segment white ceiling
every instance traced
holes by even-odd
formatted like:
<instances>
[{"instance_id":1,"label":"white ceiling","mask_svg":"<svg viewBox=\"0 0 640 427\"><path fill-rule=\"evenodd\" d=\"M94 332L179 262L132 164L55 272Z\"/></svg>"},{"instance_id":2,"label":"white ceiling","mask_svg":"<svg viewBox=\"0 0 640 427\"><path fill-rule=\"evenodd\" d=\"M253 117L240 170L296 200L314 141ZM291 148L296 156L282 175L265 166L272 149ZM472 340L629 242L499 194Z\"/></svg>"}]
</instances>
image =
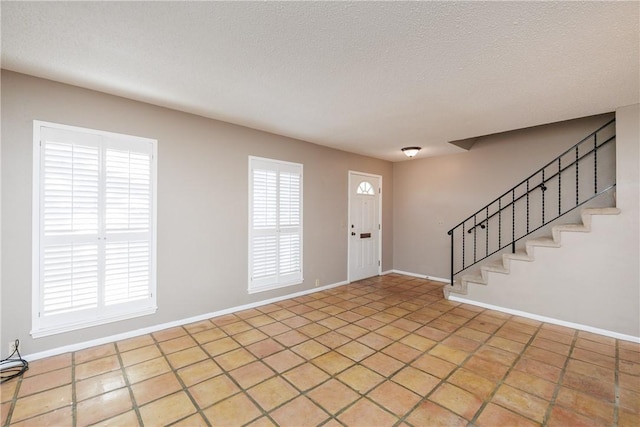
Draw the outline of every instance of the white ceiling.
<instances>
[{"instance_id":1,"label":"white ceiling","mask_svg":"<svg viewBox=\"0 0 640 427\"><path fill-rule=\"evenodd\" d=\"M400 147L416 145L424 147L419 156L438 155L460 151L451 141L606 112L640 101L639 2L140 2L1 2L2 68L118 95L387 160L403 160Z\"/></svg>"}]
</instances>

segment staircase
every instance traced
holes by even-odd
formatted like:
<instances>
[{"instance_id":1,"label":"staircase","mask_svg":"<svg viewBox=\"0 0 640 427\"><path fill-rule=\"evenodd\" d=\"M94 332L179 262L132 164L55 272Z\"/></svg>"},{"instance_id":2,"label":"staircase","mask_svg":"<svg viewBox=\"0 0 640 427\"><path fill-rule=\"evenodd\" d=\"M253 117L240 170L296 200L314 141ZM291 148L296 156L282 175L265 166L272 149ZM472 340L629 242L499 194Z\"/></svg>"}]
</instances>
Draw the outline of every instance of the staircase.
<instances>
[{"instance_id":1,"label":"staircase","mask_svg":"<svg viewBox=\"0 0 640 427\"><path fill-rule=\"evenodd\" d=\"M519 249L512 253L504 253L499 260L487 263L481 266L479 274L471 274L463 275L459 281L455 282L453 286L444 287L444 296L448 299L451 294L467 295L467 290L470 283L481 285L488 285L491 274L496 274L509 275L511 272L512 263L529 263L535 261L535 247L562 248L562 233L586 233L591 232L592 217L598 215L618 215L621 211L617 208L612 208L584 208L581 213L582 223L578 224L570 224L556 225L551 227L551 236L526 240L524 248Z\"/></svg>"},{"instance_id":2,"label":"staircase","mask_svg":"<svg viewBox=\"0 0 640 427\"><path fill-rule=\"evenodd\" d=\"M509 275L516 263L534 263L536 248L561 248L563 233L587 233L591 231L593 216L620 214L619 208L602 206L615 205L615 118L603 125L522 181L448 231L451 241L451 285L443 288L445 298L453 294L467 295L469 284L488 285L493 274Z\"/></svg>"}]
</instances>

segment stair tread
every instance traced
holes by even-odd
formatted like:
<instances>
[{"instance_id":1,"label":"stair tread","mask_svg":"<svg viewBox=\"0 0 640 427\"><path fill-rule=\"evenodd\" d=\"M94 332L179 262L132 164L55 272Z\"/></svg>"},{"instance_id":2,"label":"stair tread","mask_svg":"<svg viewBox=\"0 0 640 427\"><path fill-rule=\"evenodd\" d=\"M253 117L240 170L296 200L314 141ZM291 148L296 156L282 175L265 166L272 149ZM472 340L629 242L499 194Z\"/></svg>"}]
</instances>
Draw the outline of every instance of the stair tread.
<instances>
[{"instance_id":1,"label":"stair tread","mask_svg":"<svg viewBox=\"0 0 640 427\"><path fill-rule=\"evenodd\" d=\"M615 207L606 207L604 208L586 208L582 210L583 215L584 214L593 215L617 215L621 212L619 208Z\"/></svg>"},{"instance_id":2,"label":"stair tread","mask_svg":"<svg viewBox=\"0 0 640 427\"><path fill-rule=\"evenodd\" d=\"M577 231L582 232L589 231L589 228L587 227L583 224L565 224L561 225L557 225L553 228L562 231Z\"/></svg>"},{"instance_id":3,"label":"stair tread","mask_svg":"<svg viewBox=\"0 0 640 427\"><path fill-rule=\"evenodd\" d=\"M492 261L485 264L484 265L484 266L491 267L504 267L501 261L499 260L495 260L497 261Z\"/></svg>"},{"instance_id":4,"label":"stair tread","mask_svg":"<svg viewBox=\"0 0 640 427\"><path fill-rule=\"evenodd\" d=\"M543 237L541 238L531 239L527 241L527 245L541 246L554 247L558 247L561 245L552 238L548 237Z\"/></svg>"},{"instance_id":5,"label":"stair tread","mask_svg":"<svg viewBox=\"0 0 640 427\"><path fill-rule=\"evenodd\" d=\"M462 280L469 282L477 283L482 284L486 284L486 282L481 275L464 275L462 278Z\"/></svg>"},{"instance_id":6,"label":"stair tread","mask_svg":"<svg viewBox=\"0 0 640 427\"><path fill-rule=\"evenodd\" d=\"M532 261L533 257L529 256L525 250L521 249L520 249L513 253L507 253L503 255L503 259L504 258L512 260L515 260Z\"/></svg>"}]
</instances>

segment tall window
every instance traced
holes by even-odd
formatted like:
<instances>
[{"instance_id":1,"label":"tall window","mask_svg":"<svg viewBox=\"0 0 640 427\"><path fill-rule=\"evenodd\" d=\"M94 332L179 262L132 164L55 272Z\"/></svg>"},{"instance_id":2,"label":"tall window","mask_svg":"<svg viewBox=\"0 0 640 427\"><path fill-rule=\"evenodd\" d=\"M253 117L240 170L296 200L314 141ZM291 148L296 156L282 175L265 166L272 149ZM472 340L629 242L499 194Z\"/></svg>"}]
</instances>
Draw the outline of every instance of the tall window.
<instances>
[{"instance_id":1,"label":"tall window","mask_svg":"<svg viewBox=\"0 0 640 427\"><path fill-rule=\"evenodd\" d=\"M156 140L42 122L34 120L34 133L33 270L33 336L38 337L152 313L156 311L155 254L155 235Z\"/></svg>"},{"instance_id":2,"label":"tall window","mask_svg":"<svg viewBox=\"0 0 640 427\"><path fill-rule=\"evenodd\" d=\"M253 293L301 283L303 279L302 274L302 188L303 166L299 164L254 157L249 157L249 164L249 292Z\"/></svg>"}]
</instances>

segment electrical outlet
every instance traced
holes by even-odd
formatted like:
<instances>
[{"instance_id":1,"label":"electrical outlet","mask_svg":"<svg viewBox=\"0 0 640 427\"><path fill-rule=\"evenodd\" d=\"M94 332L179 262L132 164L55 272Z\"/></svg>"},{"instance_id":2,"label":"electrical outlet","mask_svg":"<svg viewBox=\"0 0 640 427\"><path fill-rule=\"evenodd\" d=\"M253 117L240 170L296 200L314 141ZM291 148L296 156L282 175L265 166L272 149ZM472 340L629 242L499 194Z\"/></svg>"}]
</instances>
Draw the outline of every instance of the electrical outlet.
<instances>
[{"instance_id":1,"label":"electrical outlet","mask_svg":"<svg viewBox=\"0 0 640 427\"><path fill-rule=\"evenodd\" d=\"M315 287L319 287L320 283L320 279L316 279L315 282Z\"/></svg>"},{"instance_id":2,"label":"electrical outlet","mask_svg":"<svg viewBox=\"0 0 640 427\"><path fill-rule=\"evenodd\" d=\"M10 341L8 346L9 350L9 353L12 354L15 350L16 352L16 340L12 340L14 341Z\"/></svg>"}]
</instances>

